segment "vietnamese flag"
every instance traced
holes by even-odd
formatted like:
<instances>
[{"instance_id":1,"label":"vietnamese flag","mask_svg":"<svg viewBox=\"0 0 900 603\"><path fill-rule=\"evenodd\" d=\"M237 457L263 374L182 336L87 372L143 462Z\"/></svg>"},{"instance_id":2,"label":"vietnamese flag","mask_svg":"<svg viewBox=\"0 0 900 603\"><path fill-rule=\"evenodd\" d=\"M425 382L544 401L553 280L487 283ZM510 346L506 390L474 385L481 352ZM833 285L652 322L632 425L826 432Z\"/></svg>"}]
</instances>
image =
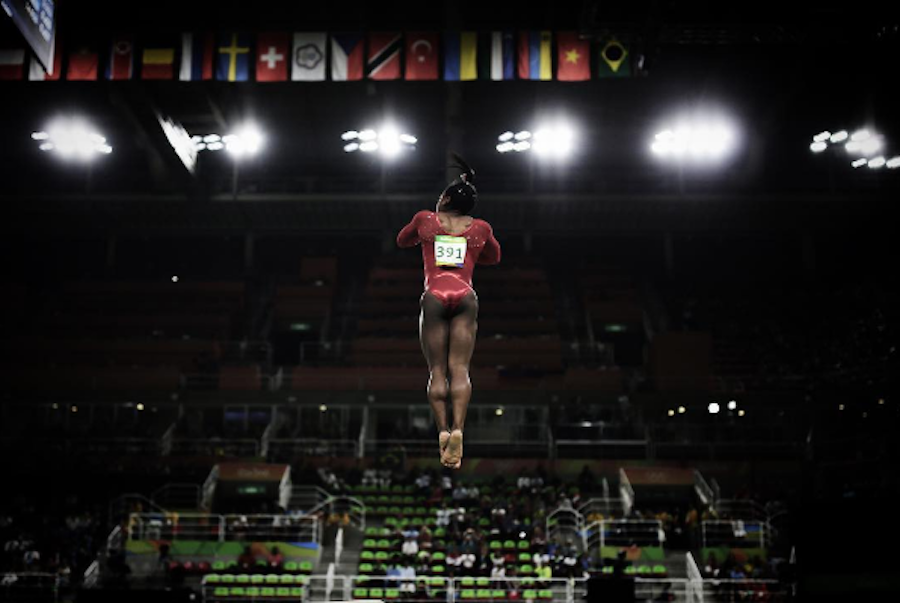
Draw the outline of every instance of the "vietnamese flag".
<instances>
[{"instance_id":1,"label":"vietnamese flag","mask_svg":"<svg viewBox=\"0 0 900 603\"><path fill-rule=\"evenodd\" d=\"M407 32L406 37L406 80L438 80L438 51L439 47L438 34L431 32Z\"/></svg>"},{"instance_id":2,"label":"vietnamese flag","mask_svg":"<svg viewBox=\"0 0 900 603\"><path fill-rule=\"evenodd\" d=\"M99 59L97 53L88 47L83 46L69 55L66 79L70 81L92 81L97 80Z\"/></svg>"},{"instance_id":3,"label":"vietnamese flag","mask_svg":"<svg viewBox=\"0 0 900 603\"><path fill-rule=\"evenodd\" d=\"M590 41L579 39L577 32L557 32L557 39L557 81L585 81L590 79Z\"/></svg>"}]
</instances>

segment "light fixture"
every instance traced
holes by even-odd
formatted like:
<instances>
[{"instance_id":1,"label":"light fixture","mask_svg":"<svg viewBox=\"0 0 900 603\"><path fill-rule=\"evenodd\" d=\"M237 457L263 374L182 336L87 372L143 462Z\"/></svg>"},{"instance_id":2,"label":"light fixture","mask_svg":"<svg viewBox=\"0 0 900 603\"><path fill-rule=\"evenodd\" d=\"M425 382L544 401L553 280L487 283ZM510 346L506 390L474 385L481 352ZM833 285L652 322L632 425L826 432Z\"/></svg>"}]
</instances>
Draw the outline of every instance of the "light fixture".
<instances>
[{"instance_id":1,"label":"light fixture","mask_svg":"<svg viewBox=\"0 0 900 603\"><path fill-rule=\"evenodd\" d=\"M320 412L324 412L323 413L327 411L327 407L325 404L321 404L319 407Z\"/></svg>"},{"instance_id":2,"label":"light fixture","mask_svg":"<svg viewBox=\"0 0 900 603\"><path fill-rule=\"evenodd\" d=\"M684 414L686 411L686 407L682 406L679 406L678 409L678 413L680 414Z\"/></svg>"},{"instance_id":3,"label":"light fixture","mask_svg":"<svg viewBox=\"0 0 900 603\"><path fill-rule=\"evenodd\" d=\"M737 402L734 400L732 400L728 402L727 406L728 410L732 411L736 409L737 407Z\"/></svg>"},{"instance_id":4,"label":"light fixture","mask_svg":"<svg viewBox=\"0 0 900 603\"><path fill-rule=\"evenodd\" d=\"M815 153L819 153L824 151L828 148L828 144L823 141L817 141L810 144L810 150Z\"/></svg>"},{"instance_id":5,"label":"light fixture","mask_svg":"<svg viewBox=\"0 0 900 603\"><path fill-rule=\"evenodd\" d=\"M143 403L139 403L135 406L138 411L142 411L146 408L145 407Z\"/></svg>"},{"instance_id":6,"label":"light fixture","mask_svg":"<svg viewBox=\"0 0 900 603\"><path fill-rule=\"evenodd\" d=\"M745 416L745 414L746 414L744 409L742 409L738 411L738 416L741 417Z\"/></svg>"},{"instance_id":7,"label":"light fixture","mask_svg":"<svg viewBox=\"0 0 900 603\"><path fill-rule=\"evenodd\" d=\"M171 279L172 282L175 283L179 282L179 278L176 274L175 276L172 276Z\"/></svg>"},{"instance_id":8,"label":"light fixture","mask_svg":"<svg viewBox=\"0 0 900 603\"><path fill-rule=\"evenodd\" d=\"M737 128L731 121L721 116L710 116L697 113L692 116L673 119L670 125L657 132L649 145L652 153L661 159L679 162L687 162L704 165L724 159L737 148Z\"/></svg>"},{"instance_id":9,"label":"light fixture","mask_svg":"<svg viewBox=\"0 0 900 603\"><path fill-rule=\"evenodd\" d=\"M365 153L372 153L377 151L387 159L393 159L397 157L404 151L415 150L418 140L416 136L401 131L395 126L391 124L386 124L377 130L369 128L358 131L354 130L345 131L341 136L342 140L348 143L343 146L344 153L354 153L358 151Z\"/></svg>"},{"instance_id":10,"label":"light fixture","mask_svg":"<svg viewBox=\"0 0 900 603\"><path fill-rule=\"evenodd\" d=\"M840 403L838 409L841 411L845 410L845 405Z\"/></svg>"},{"instance_id":11,"label":"light fixture","mask_svg":"<svg viewBox=\"0 0 900 603\"><path fill-rule=\"evenodd\" d=\"M711 402L708 406L708 410L710 414L716 414L720 412L720 405L716 402Z\"/></svg>"},{"instance_id":12,"label":"light fixture","mask_svg":"<svg viewBox=\"0 0 900 603\"><path fill-rule=\"evenodd\" d=\"M669 409L667 412L667 414L670 418L671 417L675 415L675 411L673 409Z\"/></svg>"},{"instance_id":13,"label":"light fixture","mask_svg":"<svg viewBox=\"0 0 900 603\"><path fill-rule=\"evenodd\" d=\"M112 153L113 148L108 144L106 138L100 134L82 118L74 117L72 118L59 118L53 121L45 131L39 131L31 133L31 138L39 143L39 149L44 152L55 151L62 159L87 162L99 155Z\"/></svg>"},{"instance_id":14,"label":"light fixture","mask_svg":"<svg viewBox=\"0 0 900 603\"><path fill-rule=\"evenodd\" d=\"M886 164L886 160L883 156L879 156L872 159L868 160L868 167L874 169L883 168Z\"/></svg>"},{"instance_id":15,"label":"light fixture","mask_svg":"<svg viewBox=\"0 0 900 603\"><path fill-rule=\"evenodd\" d=\"M498 416L498 417L503 415L504 413L504 409L501 407L497 407L495 410L495 415Z\"/></svg>"},{"instance_id":16,"label":"light fixture","mask_svg":"<svg viewBox=\"0 0 900 603\"><path fill-rule=\"evenodd\" d=\"M895 169L900 168L900 156L896 156L886 161L886 167L889 169Z\"/></svg>"}]
</instances>

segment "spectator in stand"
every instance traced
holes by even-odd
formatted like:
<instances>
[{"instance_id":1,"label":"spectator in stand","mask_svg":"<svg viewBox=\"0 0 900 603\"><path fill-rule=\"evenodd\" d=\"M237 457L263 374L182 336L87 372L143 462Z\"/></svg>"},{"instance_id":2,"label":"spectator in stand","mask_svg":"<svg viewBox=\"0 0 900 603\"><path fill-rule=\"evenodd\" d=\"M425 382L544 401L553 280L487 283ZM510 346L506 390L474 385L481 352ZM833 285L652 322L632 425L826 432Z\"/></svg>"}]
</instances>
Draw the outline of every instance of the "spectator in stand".
<instances>
[{"instance_id":1,"label":"spectator in stand","mask_svg":"<svg viewBox=\"0 0 900 603\"><path fill-rule=\"evenodd\" d=\"M256 557L252 550L251 546L245 546L243 553L238 557L237 566L241 573L246 573L254 569L256 565Z\"/></svg>"},{"instance_id":2,"label":"spectator in stand","mask_svg":"<svg viewBox=\"0 0 900 603\"><path fill-rule=\"evenodd\" d=\"M273 546L270 554L268 560L269 567L272 569L280 572L283 567L284 561L284 557L283 555L277 546Z\"/></svg>"},{"instance_id":3,"label":"spectator in stand","mask_svg":"<svg viewBox=\"0 0 900 603\"><path fill-rule=\"evenodd\" d=\"M543 563L543 557L539 557L536 559L535 574L538 583L544 586L548 586L553 575L553 572L549 564Z\"/></svg>"},{"instance_id":4,"label":"spectator in stand","mask_svg":"<svg viewBox=\"0 0 900 603\"><path fill-rule=\"evenodd\" d=\"M401 551L408 561L413 558L415 558L419 551L419 547L418 540L419 532L415 530L410 530L403 533L404 540L401 546Z\"/></svg>"}]
</instances>

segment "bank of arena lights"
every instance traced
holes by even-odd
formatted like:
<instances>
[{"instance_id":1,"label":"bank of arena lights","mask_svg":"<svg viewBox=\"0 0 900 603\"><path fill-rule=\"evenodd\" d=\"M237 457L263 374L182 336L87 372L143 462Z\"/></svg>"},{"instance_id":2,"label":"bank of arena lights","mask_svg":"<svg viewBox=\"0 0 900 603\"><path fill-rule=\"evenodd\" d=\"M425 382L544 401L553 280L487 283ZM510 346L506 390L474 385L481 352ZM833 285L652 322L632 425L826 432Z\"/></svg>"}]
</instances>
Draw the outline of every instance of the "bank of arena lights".
<instances>
[{"instance_id":1,"label":"bank of arena lights","mask_svg":"<svg viewBox=\"0 0 900 603\"><path fill-rule=\"evenodd\" d=\"M392 159L407 151L415 150L418 140L414 135L402 132L394 126L387 125L377 130L371 128L345 131L341 136L344 145L343 150L347 153L377 153L386 158Z\"/></svg>"},{"instance_id":2,"label":"bank of arena lights","mask_svg":"<svg viewBox=\"0 0 900 603\"><path fill-rule=\"evenodd\" d=\"M574 129L564 124L550 124L537 127L534 131L528 130L522 130L517 132L507 131L498 136L498 141L495 147L500 154L532 152L536 155L551 158L560 158L568 156L574 149L575 138Z\"/></svg>"},{"instance_id":3,"label":"bank of arena lights","mask_svg":"<svg viewBox=\"0 0 900 603\"><path fill-rule=\"evenodd\" d=\"M225 151L235 156L255 155L261 150L264 142L264 138L258 127L247 125L225 135L214 134L200 135L194 135L191 139L198 151Z\"/></svg>"},{"instance_id":4,"label":"bank of arena lights","mask_svg":"<svg viewBox=\"0 0 900 603\"><path fill-rule=\"evenodd\" d=\"M733 153L737 145L737 136L735 127L723 118L701 118L675 120L674 124L656 133L650 145L651 153L661 160L677 163L709 164L723 160Z\"/></svg>"},{"instance_id":5,"label":"bank of arena lights","mask_svg":"<svg viewBox=\"0 0 900 603\"><path fill-rule=\"evenodd\" d=\"M894 170L900 167L900 156L886 157L883 152L887 144L885 137L881 134L869 128L861 128L851 133L844 129L833 132L827 130L819 133L813 137L809 147L813 153L820 154L832 148L841 153L845 153L851 158L850 165L856 169L866 167L875 170L883 168Z\"/></svg>"},{"instance_id":6,"label":"bank of arena lights","mask_svg":"<svg viewBox=\"0 0 900 603\"><path fill-rule=\"evenodd\" d=\"M32 133L31 138L38 144L41 151L54 153L64 160L81 161L90 161L99 155L109 155L113 150L104 137L85 121L79 118L67 118L54 120L45 131L37 131Z\"/></svg>"}]
</instances>

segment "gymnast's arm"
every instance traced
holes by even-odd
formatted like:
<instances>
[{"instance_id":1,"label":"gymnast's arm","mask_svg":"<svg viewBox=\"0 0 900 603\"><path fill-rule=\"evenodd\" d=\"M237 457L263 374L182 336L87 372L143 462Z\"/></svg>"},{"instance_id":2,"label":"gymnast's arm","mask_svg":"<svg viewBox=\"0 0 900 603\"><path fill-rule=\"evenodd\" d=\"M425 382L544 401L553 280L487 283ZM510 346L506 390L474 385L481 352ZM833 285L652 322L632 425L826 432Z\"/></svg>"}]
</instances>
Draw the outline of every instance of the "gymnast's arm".
<instances>
[{"instance_id":1,"label":"gymnast's arm","mask_svg":"<svg viewBox=\"0 0 900 603\"><path fill-rule=\"evenodd\" d=\"M404 248L415 246L421 242L419 237L418 228L420 217L424 212L421 211L416 213L412 219L399 233L396 240L399 247Z\"/></svg>"},{"instance_id":2,"label":"gymnast's arm","mask_svg":"<svg viewBox=\"0 0 900 603\"><path fill-rule=\"evenodd\" d=\"M485 224L487 231L485 241L485 245L481 253L478 257L477 263L484 265L499 264L501 257L501 251L500 244L494 236L492 228L486 221Z\"/></svg>"}]
</instances>

